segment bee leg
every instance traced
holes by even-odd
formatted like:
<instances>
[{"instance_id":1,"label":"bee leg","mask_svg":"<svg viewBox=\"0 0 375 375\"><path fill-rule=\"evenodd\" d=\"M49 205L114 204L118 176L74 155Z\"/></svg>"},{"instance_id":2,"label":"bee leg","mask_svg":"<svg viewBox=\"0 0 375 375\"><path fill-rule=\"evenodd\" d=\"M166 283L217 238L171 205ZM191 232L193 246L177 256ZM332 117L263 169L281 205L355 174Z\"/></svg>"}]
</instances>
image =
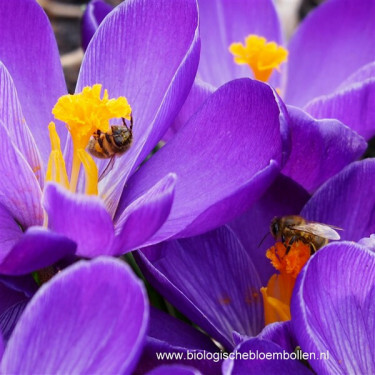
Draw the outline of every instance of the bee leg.
<instances>
[{"instance_id":1,"label":"bee leg","mask_svg":"<svg viewBox=\"0 0 375 375\"><path fill-rule=\"evenodd\" d=\"M286 256L289 252L291 248L291 245L297 240L297 236L292 236L288 243L288 245L286 249L286 254L285 252Z\"/></svg>"},{"instance_id":2,"label":"bee leg","mask_svg":"<svg viewBox=\"0 0 375 375\"><path fill-rule=\"evenodd\" d=\"M310 245L310 255L312 255L317 251L315 245L312 243L308 244Z\"/></svg>"}]
</instances>

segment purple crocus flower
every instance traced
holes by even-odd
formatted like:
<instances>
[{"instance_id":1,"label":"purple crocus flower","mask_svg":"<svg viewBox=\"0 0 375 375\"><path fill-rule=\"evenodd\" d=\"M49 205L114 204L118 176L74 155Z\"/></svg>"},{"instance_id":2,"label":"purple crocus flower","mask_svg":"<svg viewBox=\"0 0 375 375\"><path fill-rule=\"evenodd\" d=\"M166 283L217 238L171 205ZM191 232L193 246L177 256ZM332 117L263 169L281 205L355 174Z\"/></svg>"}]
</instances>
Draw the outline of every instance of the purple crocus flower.
<instances>
[{"instance_id":1,"label":"purple crocus flower","mask_svg":"<svg viewBox=\"0 0 375 375\"><path fill-rule=\"evenodd\" d=\"M343 124L348 126L367 139L375 135L374 119L375 115L373 104L375 92L374 58L375 54L375 25L373 21L375 13L375 2L371 0L362 1L360 7L355 0L329 0L317 8L300 24L287 46L289 52L287 64L281 65L280 72L273 71L269 83L280 89L284 101L291 106L297 106L308 113L290 106L292 153L283 170L284 174L292 178L311 192L315 191L324 181L338 172L349 162L358 159L363 151L363 140L359 141ZM200 79L216 87L232 79L254 74L248 66L235 64L228 48L232 43L241 42L250 34L258 35L278 44L283 44L279 21L272 1L255 1L198 0L201 25L201 38L202 44L198 75ZM271 60L265 62L265 68L271 64ZM324 120L328 118L336 119L340 121ZM197 95L193 89L191 95ZM306 146L310 151L306 155Z\"/></svg>"},{"instance_id":2,"label":"purple crocus flower","mask_svg":"<svg viewBox=\"0 0 375 375\"><path fill-rule=\"evenodd\" d=\"M95 100L100 100L97 83L107 90L110 98L127 97L134 119L133 144L126 154L116 159L113 169L99 184L97 196L84 194L89 174L78 174L74 193L55 183L69 178L57 177L62 158L57 135L51 130L53 147L52 158L56 172L46 175L54 181L46 183L44 177L50 152L47 127L52 117L51 111L57 101L66 91L54 37L46 16L33 0L0 3L1 42L0 47L1 99L2 103L0 131L5 157L1 159L0 168L3 177L0 187L1 234L4 245L1 258L0 272L4 274L24 274L50 265L68 255L91 257L102 255L119 255L136 248L171 238L199 234L223 224L246 210L268 187L279 172L288 154L287 139L288 135L286 111L279 98L267 85L247 79L231 82L212 95L194 118L164 147L143 166L143 161L167 130L188 94L196 72L199 48L197 7L194 0L185 0L178 3L168 0L157 0L150 4L144 0L125 2L105 19L87 48L77 86L77 92L95 93ZM57 122L56 127L62 145L66 142L64 157L68 172L74 168L74 152L65 125ZM97 160L100 174L106 167L106 163ZM65 97L65 104L75 98Z\"/></svg>"},{"instance_id":3,"label":"purple crocus flower","mask_svg":"<svg viewBox=\"0 0 375 375\"><path fill-rule=\"evenodd\" d=\"M274 71L271 83L280 88L285 98L285 102L293 106L304 107L312 115L318 118L337 118L367 138L375 134L373 123L374 113L369 105L373 99L375 83L374 66L375 46L373 42L375 35L375 26L373 20L375 13L375 2L371 0L362 1L360 7L355 0L329 0L317 8L300 24L287 46L289 53L286 68L282 65L280 74ZM203 80L217 87L229 80L253 74L247 66L235 64L228 48L233 42L241 42L251 33L283 45L279 21L272 1L253 1L199 0L202 45L198 76Z\"/></svg>"},{"instance_id":4,"label":"purple crocus flower","mask_svg":"<svg viewBox=\"0 0 375 375\"><path fill-rule=\"evenodd\" d=\"M373 310L374 272L374 252L363 245L345 241L330 244L311 258L298 277L292 302L292 321L273 325L258 338L247 340L236 349L240 352L248 352L277 353L290 356L295 348L291 343L298 343L315 373L323 374L374 373L374 359L375 351L373 338L374 324L371 314ZM314 373L296 360L273 360L267 361L258 359L253 361L237 360L228 360L223 366L223 374L249 374L262 372L269 373L276 369L282 369L286 373Z\"/></svg>"},{"instance_id":5,"label":"purple crocus flower","mask_svg":"<svg viewBox=\"0 0 375 375\"><path fill-rule=\"evenodd\" d=\"M357 321L371 311L369 292L371 285L363 289L349 284L359 272L356 267L352 272L349 262L357 263L355 254L360 246L353 243L375 232L375 220L372 213L375 202L375 193L372 181L375 170L375 159L367 159L350 165L323 184L311 198L303 189L290 179L280 176L261 199L256 202L246 213L229 224L214 231L192 238L169 241L138 251L137 258L143 272L154 287L182 312L228 350L232 350L240 344L239 350L256 350L270 352L285 350L292 353L299 344L303 351L324 351L341 352L335 358L343 356L340 344L347 332L354 330L353 340L362 343L365 339L363 325L356 329ZM355 241L332 243L323 250L319 250L311 259L300 275L294 291L291 309L292 325L282 324L283 330L277 335L268 330L261 333L264 326L263 304L259 289L264 286L275 271L266 258L264 250L273 244L272 238L267 238L259 249L259 242L268 230L272 217L298 213L310 220L332 224L345 229L341 234L343 241ZM324 306L329 306L333 297L340 304L340 296L347 296L350 309L342 308L339 318L348 322L354 319L354 323L340 333L334 315L335 307L329 308L329 316L324 313ZM322 342L322 337L315 337L310 324L316 324L318 332L325 332L325 326L333 325L331 339ZM373 348L364 349L364 344L359 344L364 356L352 360L360 364L363 358L372 358ZM369 265L360 280L372 279L373 269ZM290 370L294 366L308 372L300 363L292 360ZM313 322L309 323L306 313L317 315ZM361 314L354 318L354 311L359 303ZM344 253L346 248L355 247L352 255ZM311 366L317 371L330 363ZM252 361L244 361L245 368L251 368ZM290 345L282 344L274 337L280 337ZM348 357L343 368L348 367L352 357ZM330 273L336 276L326 285ZM342 266L342 273L338 277L339 262ZM315 341L320 348L310 349ZM309 273L309 282L302 282ZM343 344L342 348L349 348L351 344ZM307 343L313 334L312 344ZM261 368L259 362L253 369ZM335 273L331 273L332 266L336 269ZM320 267L325 268L320 276ZM305 294L305 290L316 297ZM269 361L263 361L265 367ZM336 248L339 252L336 258ZM314 265L314 271L309 270Z\"/></svg>"}]
</instances>

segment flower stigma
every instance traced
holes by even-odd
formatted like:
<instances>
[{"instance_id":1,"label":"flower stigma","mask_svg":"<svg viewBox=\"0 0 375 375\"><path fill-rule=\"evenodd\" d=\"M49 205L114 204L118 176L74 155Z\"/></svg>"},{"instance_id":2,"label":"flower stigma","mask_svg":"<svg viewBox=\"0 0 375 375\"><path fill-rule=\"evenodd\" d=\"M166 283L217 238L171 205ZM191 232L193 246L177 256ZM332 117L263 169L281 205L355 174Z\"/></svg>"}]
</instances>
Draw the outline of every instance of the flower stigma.
<instances>
[{"instance_id":1,"label":"flower stigma","mask_svg":"<svg viewBox=\"0 0 375 375\"><path fill-rule=\"evenodd\" d=\"M229 50L234 56L234 62L238 64L247 64L253 72L255 79L264 82L268 81L274 69L280 71L280 65L287 60L288 54L287 50L275 42L267 42L266 38L255 35L250 35L245 38L245 45L239 42L233 43L229 46Z\"/></svg>"},{"instance_id":2,"label":"flower stigma","mask_svg":"<svg viewBox=\"0 0 375 375\"><path fill-rule=\"evenodd\" d=\"M301 241L296 241L291 245L285 244L278 242L267 251L266 256L274 267L279 273L272 275L268 282L267 287L260 288L263 297L265 321L265 325L275 322L291 320L290 308L290 304L293 290L297 276L309 258L311 254L310 246ZM287 253L287 249L290 245L290 248Z\"/></svg>"},{"instance_id":3,"label":"flower stigma","mask_svg":"<svg viewBox=\"0 0 375 375\"><path fill-rule=\"evenodd\" d=\"M60 97L57 102L52 111L56 119L64 121L71 136L73 148L73 157L71 171L69 181L60 145L60 140L52 121L49 125L49 131L52 150L49 159L46 177L47 181L53 181L58 183L67 188L72 192L76 192L80 169L82 164L85 172L85 193L92 195L98 194L98 169L93 158L86 150L91 137L97 132L106 133L110 131L111 127L109 121L114 118L123 118L130 121L132 110L125 97L120 97L110 100L106 89L101 99L102 84L96 84L91 87L84 87L81 93L77 93L73 95L68 94Z\"/></svg>"}]
</instances>

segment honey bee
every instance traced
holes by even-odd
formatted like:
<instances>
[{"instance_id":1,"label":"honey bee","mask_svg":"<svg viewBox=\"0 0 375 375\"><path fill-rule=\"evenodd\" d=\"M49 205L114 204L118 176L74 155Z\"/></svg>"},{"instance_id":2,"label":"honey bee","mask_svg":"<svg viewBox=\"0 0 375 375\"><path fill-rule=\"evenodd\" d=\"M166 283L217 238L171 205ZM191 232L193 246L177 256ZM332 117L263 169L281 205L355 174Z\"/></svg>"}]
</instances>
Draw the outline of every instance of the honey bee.
<instances>
[{"instance_id":1,"label":"honey bee","mask_svg":"<svg viewBox=\"0 0 375 375\"><path fill-rule=\"evenodd\" d=\"M109 132L102 132L98 129L91 137L87 149L94 156L103 159L112 158L116 155L120 155L128 151L132 143L133 137L132 129L133 127L133 117L131 116L130 122L130 126L127 125L124 118L122 120L124 125L112 125Z\"/></svg>"},{"instance_id":2,"label":"honey bee","mask_svg":"<svg viewBox=\"0 0 375 375\"><path fill-rule=\"evenodd\" d=\"M340 240L340 235L335 231L343 229L329 225L315 222L308 221L301 216L291 215L290 216L276 217L271 221L270 230L272 235L276 240L280 240L286 247L286 253L288 253L293 243L297 241L301 241L310 246L311 255L312 254L325 245L331 240Z\"/></svg>"}]
</instances>

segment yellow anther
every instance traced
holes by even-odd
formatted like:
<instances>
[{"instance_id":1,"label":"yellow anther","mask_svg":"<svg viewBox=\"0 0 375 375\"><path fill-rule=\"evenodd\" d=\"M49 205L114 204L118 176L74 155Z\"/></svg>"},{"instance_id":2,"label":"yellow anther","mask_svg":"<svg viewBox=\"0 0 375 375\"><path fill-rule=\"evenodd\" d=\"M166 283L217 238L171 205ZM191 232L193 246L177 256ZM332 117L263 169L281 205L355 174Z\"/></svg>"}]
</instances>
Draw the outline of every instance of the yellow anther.
<instances>
[{"instance_id":1,"label":"yellow anther","mask_svg":"<svg viewBox=\"0 0 375 375\"><path fill-rule=\"evenodd\" d=\"M47 169L46 177L46 181L52 181L56 182L60 184L66 188L69 188L69 183L65 163L61 149L60 139L56 131L55 124L52 122L48 125L52 151L50 154Z\"/></svg>"},{"instance_id":2,"label":"yellow anther","mask_svg":"<svg viewBox=\"0 0 375 375\"><path fill-rule=\"evenodd\" d=\"M130 120L131 116L131 108L125 97L120 97L116 99L108 99L108 93L106 89L102 98L100 97L102 86L101 84L96 84L91 87L85 87L82 92L72 95L65 95L60 97L52 111L56 118L66 123L73 140L76 144L77 148L86 148L88 141L92 134L98 130L104 133L110 131L110 126L109 121L114 118L124 118Z\"/></svg>"},{"instance_id":3,"label":"yellow anther","mask_svg":"<svg viewBox=\"0 0 375 375\"><path fill-rule=\"evenodd\" d=\"M89 195L97 195L98 193L97 180L98 182L98 169L93 159L88 153L83 150L79 149L81 150L78 150L78 157L80 161L83 165L85 171L86 181L85 189L85 193Z\"/></svg>"},{"instance_id":4,"label":"yellow anther","mask_svg":"<svg viewBox=\"0 0 375 375\"><path fill-rule=\"evenodd\" d=\"M288 51L274 42L269 42L263 37L255 35L250 35L245 38L245 44L239 43L232 43L229 48L230 52L234 55L234 61L238 64L248 64L254 74L254 78L260 81L267 82L269 79L274 69L279 70L280 65L287 60Z\"/></svg>"},{"instance_id":5,"label":"yellow anther","mask_svg":"<svg viewBox=\"0 0 375 375\"><path fill-rule=\"evenodd\" d=\"M67 128L70 133L73 145L73 156L70 180L67 185L72 192L76 191L81 164L83 164L86 178L86 194L97 194L98 190L97 186L98 182L98 169L93 159L85 150L88 145L90 138L99 131L103 133L109 132L111 128L110 120L114 118L124 118L130 121L132 110L125 97L121 97L110 100L106 89L101 99L102 84L96 84L91 87L84 87L81 93L61 96L52 111L56 118L66 123ZM54 176L51 169L48 176L55 181ZM55 138L51 138L52 148L54 151L54 144ZM54 160L53 151L50 158Z\"/></svg>"}]
</instances>

